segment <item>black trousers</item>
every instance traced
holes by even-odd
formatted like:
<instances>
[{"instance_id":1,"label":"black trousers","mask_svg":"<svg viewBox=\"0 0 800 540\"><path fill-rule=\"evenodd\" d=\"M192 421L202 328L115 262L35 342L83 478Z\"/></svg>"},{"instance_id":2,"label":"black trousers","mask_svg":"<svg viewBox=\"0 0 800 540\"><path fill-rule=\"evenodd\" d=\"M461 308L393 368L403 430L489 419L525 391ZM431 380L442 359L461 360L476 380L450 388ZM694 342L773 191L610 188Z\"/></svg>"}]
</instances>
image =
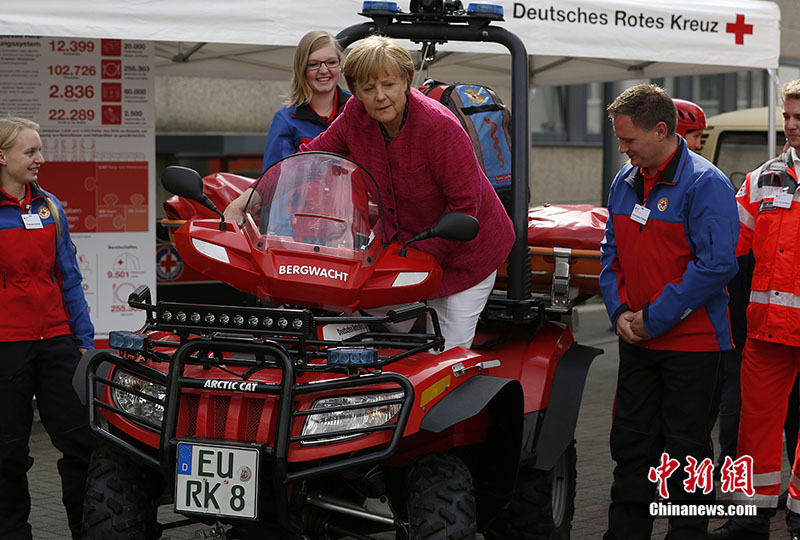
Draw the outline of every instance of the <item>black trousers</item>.
<instances>
[{"instance_id":1,"label":"black trousers","mask_svg":"<svg viewBox=\"0 0 800 540\"><path fill-rule=\"evenodd\" d=\"M655 501L657 486L648 479L649 468L659 465L662 452L679 461L679 467L667 480L671 504L714 503L714 492L704 495L700 489L688 494L682 483L688 476L684 469L688 464L686 457L691 456L700 462L706 457L714 459L710 434L716 415L717 402L715 395L718 382L721 352L707 352L654 351L630 345L620 340L620 356L616 408L610 439L611 456L617 464L614 471L609 512L609 525L604 540L647 540L651 538L654 517L650 515L650 503ZM708 522L705 518L671 517L666 538L670 540L705 540Z\"/></svg>"},{"instance_id":2,"label":"black trousers","mask_svg":"<svg viewBox=\"0 0 800 540\"><path fill-rule=\"evenodd\" d=\"M94 445L94 437L88 426L88 415L72 387L71 379L80 357L72 336L62 336L46 340L0 343L0 537L4 540L30 540L32 536L29 518L31 503L28 487L27 473L34 461L29 455L29 441L32 425L32 399L35 394L40 416L54 446L63 454L57 464L62 484L62 498L73 537L77 540L82 518L82 507L89 457Z\"/></svg>"},{"instance_id":3,"label":"black trousers","mask_svg":"<svg viewBox=\"0 0 800 540\"><path fill-rule=\"evenodd\" d=\"M726 456L736 459L737 455L736 451L737 445L739 421L739 415L741 406L740 376L742 356L742 348L737 348L722 353L724 367L722 380L721 401L719 411L719 454L717 458L717 465L721 466Z\"/></svg>"}]
</instances>

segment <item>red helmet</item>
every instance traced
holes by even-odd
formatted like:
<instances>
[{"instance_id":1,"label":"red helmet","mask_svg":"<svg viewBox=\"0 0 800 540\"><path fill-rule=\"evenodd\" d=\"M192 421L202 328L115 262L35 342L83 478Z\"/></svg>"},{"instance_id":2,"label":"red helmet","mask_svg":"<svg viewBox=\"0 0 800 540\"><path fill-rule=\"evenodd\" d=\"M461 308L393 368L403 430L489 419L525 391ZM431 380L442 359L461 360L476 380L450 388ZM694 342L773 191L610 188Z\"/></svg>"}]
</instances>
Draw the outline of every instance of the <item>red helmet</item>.
<instances>
[{"instance_id":1,"label":"red helmet","mask_svg":"<svg viewBox=\"0 0 800 540\"><path fill-rule=\"evenodd\" d=\"M672 98L677 110L677 125L676 132L683 137L688 131L697 130L704 130L706 127L706 119L705 114L701 107L693 102L676 98Z\"/></svg>"}]
</instances>

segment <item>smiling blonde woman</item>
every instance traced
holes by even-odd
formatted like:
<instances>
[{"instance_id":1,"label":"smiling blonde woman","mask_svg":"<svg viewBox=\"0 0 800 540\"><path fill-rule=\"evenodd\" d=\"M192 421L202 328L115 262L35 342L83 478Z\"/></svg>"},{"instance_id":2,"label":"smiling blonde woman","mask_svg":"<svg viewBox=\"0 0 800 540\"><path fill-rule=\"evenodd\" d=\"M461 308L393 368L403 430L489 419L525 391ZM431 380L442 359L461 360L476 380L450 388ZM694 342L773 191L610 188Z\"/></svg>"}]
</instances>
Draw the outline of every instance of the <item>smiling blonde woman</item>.
<instances>
[{"instance_id":1,"label":"smiling blonde woman","mask_svg":"<svg viewBox=\"0 0 800 540\"><path fill-rule=\"evenodd\" d=\"M27 521L31 509L27 473L33 461L29 456L28 442L32 424L32 400L35 394L42 421L54 445L63 455L57 463L62 482L63 500L73 538L79 538L84 488L93 438L88 426L86 413L72 387L71 379L83 351L93 347L94 332L82 287L82 280L61 202L38 186L40 168L44 161L37 123L20 118L1 118L0 123L0 243L3 249L0 268L0 412L0 539L31 539L31 527Z\"/></svg>"}]
</instances>

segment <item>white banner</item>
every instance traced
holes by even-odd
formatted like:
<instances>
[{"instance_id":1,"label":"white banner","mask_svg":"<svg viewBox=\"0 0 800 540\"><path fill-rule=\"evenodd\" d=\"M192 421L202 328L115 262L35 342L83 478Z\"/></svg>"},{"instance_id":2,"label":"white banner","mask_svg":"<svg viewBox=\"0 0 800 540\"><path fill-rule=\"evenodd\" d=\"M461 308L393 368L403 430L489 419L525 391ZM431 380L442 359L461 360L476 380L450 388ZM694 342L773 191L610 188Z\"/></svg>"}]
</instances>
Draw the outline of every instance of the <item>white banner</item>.
<instances>
[{"instance_id":1,"label":"white banner","mask_svg":"<svg viewBox=\"0 0 800 540\"><path fill-rule=\"evenodd\" d=\"M617 59L762 68L778 67L780 10L775 3L761 0L657 0L646 2L630 0L499 0L505 11L505 23L498 23L521 37L531 55ZM67 2L59 0L32 0L28 2L10 3L0 11L0 34L58 35L148 40L294 46L307 30L321 28L335 34L347 26L369 21L358 15L362 6L361 0L232 0L225 2L200 2L185 0L78 0ZM475 43L460 43L442 46L442 50L465 52L505 52L501 46ZM397 5L407 12L410 4L403 0Z\"/></svg>"},{"instance_id":2,"label":"white banner","mask_svg":"<svg viewBox=\"0 0 800 540\"><path fill-rule=\"evenodd\" d=\"M154 260L155 170L154 43L111 39L42 38L0 37L0 115L27 117L40 123L45 162L40 171L40 185L62 200L84 279L84 288L97 338L103 339L111 329L137 329L144 321L144 313L127 306L127 297L139 284L147 284L155 291L155 265Z\"/></svg>"},{"instance_id":3,"label":"white banner","mask_svg":"<svg viewBox=\"0 0 800 540\"><path fill-rule=\"evenodd\" d=\"M504 0L506 27L523 39L530 54L584 57L764 68L777 67L780 47L780 10L775 3L747 0L706 0L702 2L664 1L635 2L628 0L605 0L601 2L589 2L578 0Z\"/></svg>"}]
</instances>

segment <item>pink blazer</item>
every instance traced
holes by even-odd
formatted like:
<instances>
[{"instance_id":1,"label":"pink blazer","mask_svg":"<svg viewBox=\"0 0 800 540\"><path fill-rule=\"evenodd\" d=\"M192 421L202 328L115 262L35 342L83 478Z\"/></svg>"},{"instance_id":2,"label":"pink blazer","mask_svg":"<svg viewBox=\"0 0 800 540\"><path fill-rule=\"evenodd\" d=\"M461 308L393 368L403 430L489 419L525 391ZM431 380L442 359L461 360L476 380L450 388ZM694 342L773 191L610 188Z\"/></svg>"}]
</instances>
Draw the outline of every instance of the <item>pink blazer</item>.
<instances>
[{"instance_id":1,"label":"pink blazer","mask_svg":"<svg viewBox=\"0 0 800 540\"><path fill-rule=\"evenodd\" d=\"M465 290L479 283L500 266L507 257L514 241L512 224L493 188L477 162L471 141L455 116L443 105L412 89L409 95L408 114L404 125L387 147L377 121L370 117L359 99L352 99L327 130L308 143L301 145L300 151L326 151L350 156L374 176L380 191L388 240L400 244L433 225L440 215L448 211L459 211L476 217L481 225L476 238L468 242L458 242L440 239L430 239L414 243L412 247L432 254L443 268L442 283L431 298L442 297Z\"/></svg>"}]
</instances>

